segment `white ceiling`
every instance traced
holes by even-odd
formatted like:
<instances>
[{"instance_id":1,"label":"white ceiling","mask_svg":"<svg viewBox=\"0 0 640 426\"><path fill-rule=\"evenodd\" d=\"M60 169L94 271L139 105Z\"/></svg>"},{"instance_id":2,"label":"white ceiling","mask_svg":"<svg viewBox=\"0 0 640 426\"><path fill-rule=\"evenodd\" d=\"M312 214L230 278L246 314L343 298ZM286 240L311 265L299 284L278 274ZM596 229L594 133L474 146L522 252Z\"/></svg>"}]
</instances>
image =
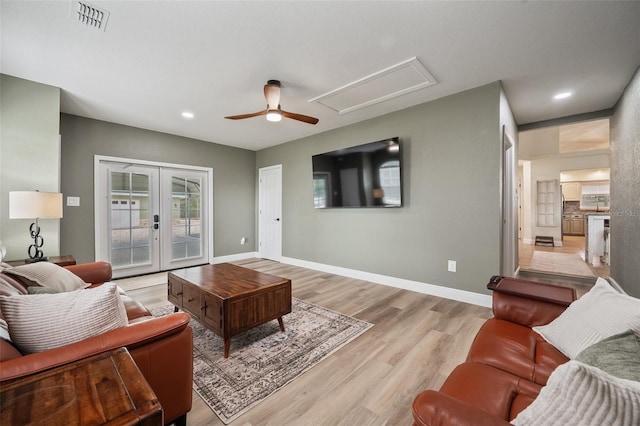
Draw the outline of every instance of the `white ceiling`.
<instances>
[{"instance_id":1,"label":"white ceiling","mask_svg":"<svg viewBox=\"0 0 640 426\"><path fill-rule=\"evenodd\" d=\"M613 107L640 63L640 2L607 1L603 2L411 2L389 1L312 2L124 1L90 0L91 4L111 12L105 32L88 29L69 18L70 1L0 1L1 56L0 72L62 88L62 112L256 150L315 134L486 84L501 79L518 125ZM416 56L439 83L344 115L309 100ZM261 90L268 79L280 79L282 83L282 109L320 118L317 126L288 120L273 124L260 117L237 121L225 120L223 116L259 111L267 106ZM566 89L575 92L571 98L555 102L551 96ZM187 121L180 116L184 110L193 111L195 118Z\"/></svg>"}]
</instances>

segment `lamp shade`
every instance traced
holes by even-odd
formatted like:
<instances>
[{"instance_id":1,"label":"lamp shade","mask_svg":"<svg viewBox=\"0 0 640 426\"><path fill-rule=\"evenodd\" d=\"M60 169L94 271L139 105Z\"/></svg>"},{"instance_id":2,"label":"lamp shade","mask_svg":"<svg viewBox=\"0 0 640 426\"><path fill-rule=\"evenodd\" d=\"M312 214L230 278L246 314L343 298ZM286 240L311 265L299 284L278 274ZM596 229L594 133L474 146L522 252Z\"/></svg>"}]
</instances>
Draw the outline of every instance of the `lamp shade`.
<instances>
[{"instance_id":1,"label":"lamp shade","mask_svg":"<svg viewBox=\"0 0 640 426\"><path fill-rule=\"evenodd\" d=\"M9 219L28 219L51 218L63 218L63 212L62 194L58 193L31 191L9 191Z\"/></svg>"}]
</instances>

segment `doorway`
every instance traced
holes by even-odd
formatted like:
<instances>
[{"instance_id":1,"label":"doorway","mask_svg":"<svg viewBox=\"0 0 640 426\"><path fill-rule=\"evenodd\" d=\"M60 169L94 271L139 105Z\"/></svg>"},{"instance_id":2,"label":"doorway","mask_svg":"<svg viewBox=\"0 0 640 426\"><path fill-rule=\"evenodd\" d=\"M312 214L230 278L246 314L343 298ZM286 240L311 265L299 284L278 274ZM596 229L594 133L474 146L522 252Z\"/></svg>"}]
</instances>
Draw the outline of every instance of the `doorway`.
<instances>
[{"instance_id":1,"label":"doorway","mask_svg":"<svg viewBox=\"0 0 640 426\"><path fill-rule=\"evenodd\" d=\"M585 263L585 238L582 231L576 229L566 233L566 216L575 214L579 216L593 213L581 205L581 181L600 180L604 178L578 176L576 173L584 169L606 170L610 167L609 126L609 118L600 118L592 120L546 127L533 127L519 133L519 156L521 187L521 212L519 219L522 236L519 242L519 263L521 270L531 270L564 275L573 275L581 262L590 269L594 276L607 276L609 264L599 264ZM553 216L549 222L540 223L541 205L537 188L538 182L551 181L559 183L556 192L557 196L565 195L561 198L556 198L556 207L551 210L545 209L542 213ZM535 245L538 236L553 237L553 245ZM572 196L566 195L571 185L575 189Z\"/></svg>"},{"instance_id":2,"label":"doorway","mask_svg":"<svg viewBox=\"0 0 640 426\"><path fill-rule=\"evenodd\" d=\"M209 214L212 210L212 169L97 156L95 162L95 225L96 259L111 263L115 278L156 272L210 263L213 252L212 228Z\"/></svg>"}]
</instances>

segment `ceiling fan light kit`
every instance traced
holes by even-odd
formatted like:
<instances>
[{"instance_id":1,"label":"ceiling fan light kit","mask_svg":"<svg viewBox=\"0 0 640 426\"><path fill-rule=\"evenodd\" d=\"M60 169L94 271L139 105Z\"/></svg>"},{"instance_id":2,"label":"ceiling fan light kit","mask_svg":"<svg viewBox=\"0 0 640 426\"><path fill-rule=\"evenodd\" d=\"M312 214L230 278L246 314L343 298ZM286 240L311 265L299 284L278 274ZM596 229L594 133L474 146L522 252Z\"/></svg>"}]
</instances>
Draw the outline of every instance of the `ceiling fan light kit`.
<instances>
[{"instance_id":1,"label":"ceiling fan light kit","mask_svg":"<svg viewBox=\"0 0 640 426\"><path fill-rule=\"evenodd\" d=\"M277 80L269 80L264 87L264 95L267 102L267 107L265 110L252 113L225 117L225 118L235 120L244 119L259 116L266 116L266 120L275 122L280 121L283 117L300 121L313 125L317 124L319 120L317 118L295 113L284 111L279 107L281 83Z\"/></svg>"},{"instance_id":2,"label":"ceiling fan light kit","mask_svg":"<svg viewBox=\"0 0 640 426\"><path fill-rule=\"evenodd\" d=\"M266 118L268 121L275 122L281 121L282 117L281 113L280 112L276 110L277 111L268 111L266 115Z\"/></svg>"}]
</instances>

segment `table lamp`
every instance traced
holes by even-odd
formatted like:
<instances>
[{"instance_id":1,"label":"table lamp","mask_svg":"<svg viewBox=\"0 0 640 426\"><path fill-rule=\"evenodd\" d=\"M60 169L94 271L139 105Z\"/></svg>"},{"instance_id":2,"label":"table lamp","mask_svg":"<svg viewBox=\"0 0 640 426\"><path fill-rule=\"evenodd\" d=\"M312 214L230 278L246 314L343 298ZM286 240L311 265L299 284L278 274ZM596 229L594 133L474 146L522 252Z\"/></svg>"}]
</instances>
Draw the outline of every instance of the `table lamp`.
<instances>
[{"instance_id":1,"label":"table lamp","mask_svg":"<svg viewBox=\"0 0 640 426\"><path fill-rule=\"evenodd\" d=\"M31 237L35 241L28 248L29 259L24 260L28 263L41 261L45 261L49 258L43 256L42 246L44 242L43 238L40 234L39 219L56 218L63 218L63 213L62 194L58 193L31 191L9 191L9 219L36 219L29 228Z\"/></svg>"}]
</instances>

